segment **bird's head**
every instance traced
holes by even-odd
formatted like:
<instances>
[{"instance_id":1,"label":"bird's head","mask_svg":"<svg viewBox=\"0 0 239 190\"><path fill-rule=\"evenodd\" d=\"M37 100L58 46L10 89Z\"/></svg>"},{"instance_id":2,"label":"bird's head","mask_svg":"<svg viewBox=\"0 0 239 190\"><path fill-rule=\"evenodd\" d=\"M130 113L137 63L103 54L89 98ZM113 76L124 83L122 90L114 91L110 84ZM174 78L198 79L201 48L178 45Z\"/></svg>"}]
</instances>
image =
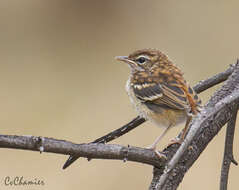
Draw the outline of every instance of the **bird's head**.
<instances>
[{"instance_id":1,"label":"bird's head","mask_svg":"<svg viewBox=\"0 0 239 190\"><path fill-rule=\"evenodd\" d=\"M166 55L159 51L154 49L144 49L142 50L138 50L134 52L128 56L117 56L116 59L120 61L122 61L126 63L130 66L132 72L143 71L151 71L154 67L156 65L167 63L168 63L168 59Z\"/></svg>"}]
</instances>

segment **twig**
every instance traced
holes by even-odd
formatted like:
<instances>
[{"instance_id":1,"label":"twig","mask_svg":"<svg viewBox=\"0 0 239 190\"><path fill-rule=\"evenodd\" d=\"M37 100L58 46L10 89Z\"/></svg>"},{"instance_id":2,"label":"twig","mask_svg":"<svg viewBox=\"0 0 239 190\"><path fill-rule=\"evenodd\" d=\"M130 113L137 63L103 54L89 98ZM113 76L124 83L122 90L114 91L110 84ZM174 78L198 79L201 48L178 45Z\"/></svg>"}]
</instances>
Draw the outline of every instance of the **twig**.
<instances>
[{"instance_id":1,"label":"twig","mask_svg":"<svg viewBox=\"0 0 239 190\"><path fill-rule=\"evenodd\" d=\"M92 142L93 143L104 143L104 144L113 140L127 133L140 125L146 121L145 119L139 116L138 116L135 118L130 122L126 124L120 128L109 133L104 136L99 138ZM70 156L63 166L62 168L65 169L71 165L74 162L81 157L80 156L79 154L73 154L75 155L70 155ZM87 157L88 161L90 161L92 158Z\"/></svg>"},{"instance_id":2,"label":"twig","mask_svg":"<svg viewBox=\"0 0 239 190\"><path fill-rule=\"evenodd\" d=\"M111 132L106 135L99 138L92 142L93 143L106 143L111 141L127 133L140 125L146 121L145 119L139 116L138 116L135 118L130 122L126 124L120 128Z\"/></svg>"},{"instance_id":3,"label":"twig","mask_svg":"<svg viewBox=\"0 0 239 190\"><path fill-rule=\"evenodd\" d=\"M225 145L224 152L224 156L222 164L221 175L220 186L220 190L227 190L228 178L228 176L231 162L232 163L238 166L238 164L234 158L233 153L233 143L234 137L235 127L237 116L238 109L237 107L234 111L233 109L233 114L231 119L228 123L226 132Z\"/></svg>"},{"instance_id":4,"label":"twig","mask_svg":"<svg viewBox=\"0 0 239 190\"><path fill-rule=\"evenodd\" d=\"M44 137L44 143L40 146L44 146L44 152L54 153L61 154L72 154L76 153L81 155L81 156L86 158L90 157L96 159L105 159L126 160L131 161L148 164L150 165L154 165L158 167L162 167L165 163L165 159L159 159L155 152L151 150L132 146L128 147L117 145L108 144L108 145L100 143L101 144L92 144L94 143L86 144L75 144L71 142L67 141ZM4 135L0 135L0 147L3 148L20 149L24 150L39 151L39 146L40 138L42 139L43 137L26 136Z\"/></svg>"},{"instance_id":5,"label":"twig","mask_svg":"<svg viewBox=\"0 0 239 190\"><path fill-rule=\"evenodd\" d=\"M227 79L232 73L235 66L235 64L232 65L225 71L217 74L213 76L208 79L201 81L193 87L195 91L195 92L199 93L204 91L226 80L227 80Z\"/></svg>"}]
</instances>

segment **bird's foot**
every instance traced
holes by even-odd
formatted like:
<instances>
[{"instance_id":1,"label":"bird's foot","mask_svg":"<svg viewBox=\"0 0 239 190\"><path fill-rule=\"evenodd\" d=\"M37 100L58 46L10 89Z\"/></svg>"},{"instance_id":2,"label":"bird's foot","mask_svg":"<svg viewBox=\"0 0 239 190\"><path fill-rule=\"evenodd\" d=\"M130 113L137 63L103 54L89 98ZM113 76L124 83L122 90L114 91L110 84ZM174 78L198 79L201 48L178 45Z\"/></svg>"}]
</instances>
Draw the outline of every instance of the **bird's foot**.
<instances>
[{"instance_id":1,"label":"bird's foot","mask_svg":"<svg viewBox=\"0 0 239 190\"><path fill-rule=\"evenodd\" d=\"M159 159L163 159L162 158L166 160L167 160L167 159L166 155L156 150L154 150L155 154L157 155Z\"/></svg>"},{"instance_id":2,"label":"bird's foot","mask_svg":"<svg viewBox=\"0 0 239 190\"><path fill-rule=\"evenodd\" d=\"M156 146L153 144L154 145L147 146L146 149L149 149L155 152L155 153L158 157L159 159L163 159L162 158L166 160L167 159L166 155L156 150Z\"/></svg>"},{"instance_id":3,"label":"bird's foot","mask_svg":"<svg viewBox=\"0 0 239 190\"><path fill-rule=\"evenodd\" d=\"M179 138L175 137L177 138L172 139L168 145L168 147L172 145L177 144L181 145L183 141L183 139Z\"/></svg>"}]
</instances>

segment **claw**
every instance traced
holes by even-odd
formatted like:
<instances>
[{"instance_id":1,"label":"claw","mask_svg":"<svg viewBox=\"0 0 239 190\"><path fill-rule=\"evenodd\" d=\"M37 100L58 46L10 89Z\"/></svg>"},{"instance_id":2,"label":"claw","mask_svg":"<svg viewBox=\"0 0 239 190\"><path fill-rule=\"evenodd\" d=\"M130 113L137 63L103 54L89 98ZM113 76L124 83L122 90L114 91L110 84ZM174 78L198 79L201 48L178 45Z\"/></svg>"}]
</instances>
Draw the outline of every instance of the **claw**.
<instances>
[{"instance_id":1,"label":"claw","mask_svg":"<svg viewBox=\"0 0 239 190\"><path fill-rule=\"evenodd\" d=\"M155 150L154 151L159 158L159 159L163 159L162 158L166 160L167 160L167 158L165 154L158 152L160 151Z\"/></svg>"},{"instance_id":2,"label":"claw","mask_svg":"<svg viewBox=\"0 0 239 190\"><path fill-rule=\"evenodd\" d=\"M166 161L167 157L165 156L166 155L156 150L156 146L152 145L151 145L147 147L146 148L151 150L155 152L155 153L158 157L160 159L164 158Z\"/></svg>"}]
</instances>

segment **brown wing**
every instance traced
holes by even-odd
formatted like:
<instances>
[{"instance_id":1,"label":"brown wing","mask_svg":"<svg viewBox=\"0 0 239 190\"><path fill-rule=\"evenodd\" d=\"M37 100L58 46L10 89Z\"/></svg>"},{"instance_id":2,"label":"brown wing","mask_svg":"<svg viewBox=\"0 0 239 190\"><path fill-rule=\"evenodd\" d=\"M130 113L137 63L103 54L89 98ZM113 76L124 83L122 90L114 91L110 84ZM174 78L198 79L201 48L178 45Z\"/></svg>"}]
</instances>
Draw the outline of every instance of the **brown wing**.
<instances>
[{"instance_id":1,"label":"brown wing","mask_svg":"<svg viewBox=\"0 0 239 190\"><path fill-rule=\"evenodd\" d=\"M163 107L172 109L181 110L189 109L190 106L187 98L184 91L176 83L168 84L164 84L150 83L146 83L148 84L134 85L133 87L135 95L150 108L156 109L158 105L158 107Z\"/></svg>"}]
</instances>

